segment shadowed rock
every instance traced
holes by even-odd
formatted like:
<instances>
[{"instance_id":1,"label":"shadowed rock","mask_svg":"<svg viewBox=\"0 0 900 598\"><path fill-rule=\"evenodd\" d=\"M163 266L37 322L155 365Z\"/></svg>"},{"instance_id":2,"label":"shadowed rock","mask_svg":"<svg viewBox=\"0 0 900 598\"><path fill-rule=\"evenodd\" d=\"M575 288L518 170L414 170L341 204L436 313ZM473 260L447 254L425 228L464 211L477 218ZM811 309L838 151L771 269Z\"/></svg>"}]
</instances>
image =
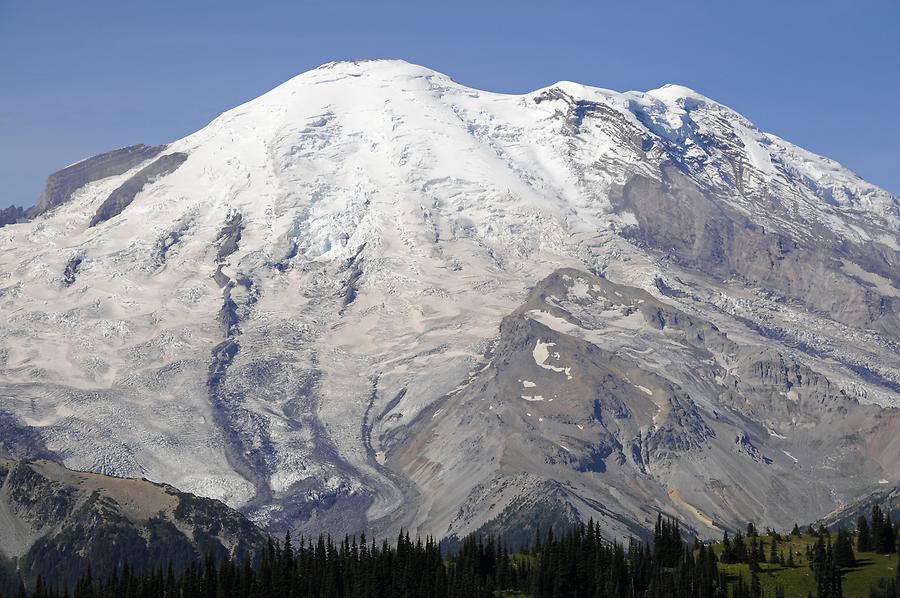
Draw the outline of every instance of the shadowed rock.
<instances>
[{"instance_id":1,"label":"shadowed rock","mask_svg":"<svg viewBox=\"0 0 900 598\"><path fill-rule=\"evenodd\" d=\"M235 211L228 219L218 234L216 241L219 246L217 253L217 261L221 262L226 258L235 252L238 248L243 228L243 218L241 213Z\"/></svg>"},{"instance_id":2,"label":"shadowed rock","mask_svg":"<svg viewBox=\"0 0 900 598\"><path fill-rule=\"evenodd\" d=\"M817 235L826 241L815 244L802 241L796 232L760 226L720 199L705 192L675 167L666 167L661 182L636 176L624 186L618 206L635 216L639 224L622 233L634 243L663 253L681 265L721 279L735 277L802 302L810 310L851 326L872 328L895 336L900 328L900 318L896 299L879 293L877 288L846 273L840 268L843 261L859 262L887 280L897 281L897 252L888 248L874 247L859 248L848 242L841 242L829 231L823 228L816 229ZM790 221L790 214L785 214L784 221Z\"/></svg>"},{"instance_id":3,"label":"shadowed rock","mask_svg":"<svg viewBox=\"0 0 900 598\"><path fill-rule=\"evenodd\" d=\"M52 174L48 178L44 191L35 205L26 212L27 218L34 218L68 201L74 192L89 183L112 176L121 175L145 161L153 158L165 149L166 145L150 146L140 144L119 149L88 158Z\"/></svg>"},{"instance_id":4,"label":"shadowed rock","mask_svg":"<svg viewBox=\"0 0 900 598\"><path fill-rule=\"evenodd\" d=\"M89 226L93 226L106 221L120 214L146 186L160 178L173 172L187 159L187 154L179 152L162 156L146 167L142 169L111 193L99 208L92 218Z\"/></svg>"},{"instance_id":5,"label":"shadowed rock","mask_svg":"<svg viewBox=\"0 0 900 598\"><path fill-rule=\"evenodd\" d=\"M25 210L21 207L13 205L3 209L0 209L0 228L8 224L12 224L27 221Z\"/></svg>"},{"instance_id":6,"label":"shadowed rock","mask_svg":"<svg viewBox=\"0 0 900 598\"><path fill-rule=\"evenodd\" d=\"M83 260L83 256L78 255L71 258L67 263L64 270L63 282L66 286L70 286L75 282L77 274Z\"/></svg>"}]
</instances>

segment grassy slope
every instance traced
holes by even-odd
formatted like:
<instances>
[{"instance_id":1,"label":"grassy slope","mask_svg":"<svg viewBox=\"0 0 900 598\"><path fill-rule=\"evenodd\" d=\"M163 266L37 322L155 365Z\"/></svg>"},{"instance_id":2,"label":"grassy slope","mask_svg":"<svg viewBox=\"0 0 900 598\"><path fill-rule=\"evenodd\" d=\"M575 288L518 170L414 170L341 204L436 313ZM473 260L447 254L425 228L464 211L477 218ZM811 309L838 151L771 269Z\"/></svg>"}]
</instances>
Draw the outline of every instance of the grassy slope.
<instances>
[{"instance_id":1,"label":"grassy slope","mask_svg":"<svg viewBox=\"0 0 900 598\"><path fill-rule=\"evenodd\" d=\"M773 596L777 585L784 585L786 596L802 598L816 594L815 580L806 557L806 547L815 545L815 537L808 534L798 536L783 536L783 541L779 542L779 551L783 548L786 559L789 543L794 553L795 566L791 568L765 563L761 564L760 582L766 596ZM882 578L893 578L898 564L898 554L882 555L869 552L861 553L855 551L858 566L845 572L843 579L844 598L868 598L870 587ZM750 577L749 566L745 564L719 564L720 568L729 578L729 582L734 583L738 575L742 575L749 587ZM509 592L499 592L495 594L498 598L524 597L528 595ZM765 535L761 537L765 547L765 556L769 556L770 538ZM533 557L526 555L514 555L513 560L529 560L533 566ZM718 555L721 551L721 545L717 544L712 547ZM836 534L832 534L833 542Z\"/></svg>"},{"instance_id":2,"label":"grassy slope","mask_svg":"<svg viewBox=\"0 0 900 598\"><path fill-rule=\"evenodd\" d=\"M760 581L766 595L773 595L777 585L784 585L787 596L805 597L808 593L815 596L815 580L806 557L806 546L814 546L815 538L807 533L799 536L784 536L784 541L778 544L784 548L787 559L787 545L791 544L794 555L795 566L791 568L766 563L761 565ZM868 598L870 586L881 578L893 578L898 562L898 555L882 555L868 552L864 553L856 552L857 566L845 572L843 586L845 598ZM737 575L742 575L749 585L750 575L748 564L720 564L720 569L736 581ZM765 553L768 559L770 538L764 535ZM721 550L721 546L717 544L714 548L718 554ZM833 541L836 534L832 534Z\"/></svg>"}]
</instances>

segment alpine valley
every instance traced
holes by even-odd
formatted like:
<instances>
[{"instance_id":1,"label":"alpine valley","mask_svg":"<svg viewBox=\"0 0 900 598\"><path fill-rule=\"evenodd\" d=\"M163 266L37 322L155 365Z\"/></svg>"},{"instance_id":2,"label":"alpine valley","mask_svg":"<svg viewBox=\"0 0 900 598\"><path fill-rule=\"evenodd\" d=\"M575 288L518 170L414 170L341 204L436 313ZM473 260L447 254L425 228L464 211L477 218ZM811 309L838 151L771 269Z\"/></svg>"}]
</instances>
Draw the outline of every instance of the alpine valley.
<instances>
[{"instance_id":1,"label":"alpine valley","mask_svg":"<svg viewBox=\"0 0 900 598\"><path fill-rule=\"evenodd\" d=\"M781 528L825 518L897 488L900 477L900 200L835 163L760 130L736 112L682 86L623 93L563 82L521 96L469 89L432 70L398 60L328 63L220 116L204 129L164 146L132 146L87 159L53 174L34 208L6 210L0 235L0 438L7 488L21 478L95 480L68 470L147 480L224 502L270 533L409 533L454 539L477 531L530 538L536 528L594 518L608 537L649 536L660 512L708 539L752 521ZM21 521L5 489L0 512L5 557L25 556L40 535ZM133 479L147 501L173 506L180 493Z\"/></svg>"}]
</instances>

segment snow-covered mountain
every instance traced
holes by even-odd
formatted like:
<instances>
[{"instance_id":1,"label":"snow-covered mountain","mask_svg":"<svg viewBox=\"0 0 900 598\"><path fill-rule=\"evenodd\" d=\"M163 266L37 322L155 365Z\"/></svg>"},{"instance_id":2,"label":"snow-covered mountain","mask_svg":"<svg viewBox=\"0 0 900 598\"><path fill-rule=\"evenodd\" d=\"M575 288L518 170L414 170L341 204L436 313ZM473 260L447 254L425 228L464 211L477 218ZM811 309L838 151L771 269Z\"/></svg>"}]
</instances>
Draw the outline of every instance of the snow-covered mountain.
<instances>
[{"instance_id":1,"label":"snow-covered mountain","mask_svg":"<svg viewBox=\"0 0 900 598\"><path fill-rule=\"evenodd\" d=\"M769 526L816 519L900 476L900 200L836 164L759 130L736 112L681 86L622 93L564 82L522 96L469 89L434 71L397 60L324 64L221 116L193 135L161 147L134 146L89 159L52 175L28 222L0 228L0 448L9 454L54 456L70 468L153 479L226 502L273 529L394 532L399 526L441 537L593 515L613 533L642 533L663 510L704 533L752 519Z\"/></svg>"}]
</instances>

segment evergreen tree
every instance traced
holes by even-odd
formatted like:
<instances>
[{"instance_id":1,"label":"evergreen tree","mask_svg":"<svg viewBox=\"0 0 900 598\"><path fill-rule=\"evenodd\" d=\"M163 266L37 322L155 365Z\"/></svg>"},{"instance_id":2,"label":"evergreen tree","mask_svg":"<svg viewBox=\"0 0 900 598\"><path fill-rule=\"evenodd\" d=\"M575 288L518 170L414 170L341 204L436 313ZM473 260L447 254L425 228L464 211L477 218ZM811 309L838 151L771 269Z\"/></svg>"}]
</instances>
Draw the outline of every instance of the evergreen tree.
<instances>
[{"instance_id":1,"label":"evergreen tree","mask_svg":"<svg viewBox=\"0 0 900 598\"><path fill-rule=\"evenodd\" d=\"M865 515L860 515L857 520L857 550L860 552L870 552L872 546L869 526L868 521Z\"/></svg>"},{"instance_id":2,"label":"evergreen tree","mask_svg":"<svg viewBox=\"0 0 900 598\"><path fill-rule=\"evenodd\" d=\"M750 593L746 585L742 576L739 576L737 582L734 586L732 590L732 598L750 598Z\"/></svg>"},{"instance_id":3,"label":"evergreen tree","mask_svg":"<svg viewBox=\"0 0 900 598\"><path fill-rule=\"evenodd\" d=\"M745 544L743 535L739 531L735 535L733 543L733 562L738 563L748 562L747 555L747 548Z\"/></svg>"},{"instance_id":4,"label":"evergreen tree","mask_svg":"<svg viewBox=\"0 0 900 598\"><path fill-rule=\"evenodd\" d=\"M852 546L852 539L849 533L842 528L838 532L834 548L834 557L837 565L843 568L853 567L856 561Z\"/></svg>"},{"instance_id":5,"label":"evergreen tree","mask_svg":"<svg viewBox=\"0 0 900 598\"><path fill-rule=\"evenodd\" d=\"M733 563L737 561L734 558L734 554L731 540L726 529L723 534L722 544L721 557L722 562L727 563Z\"/></svg>"},{"instance_id":6,"label":"evergreen tree","mask_svg":"<svg viewBox=\"0 0 900 598\"><path fill-rule=\"evenodd\" d=\"M895 529L889 513L885 515L884 524L882 528L881 548L880 552L886 553L893 553L896 549L896 542Z\"/></svg>"},{"instance_id":7,"label":"evergreen tree","mask_svg":"<svg viewBox=\"0 0 900 598\"><path fill-rule=\"evenodd\" d=\"M766 558L764 548L764 543L762 538L757 538L757 542L756 551L757 549L756 558L757 562L762 563L766 563Z\"/></svg>"},{"instance_id":8,"label":"evergreen tree","mask_svg":"<svg viewBox=\"0 0 900 598\"><path fill-rule=\"evenodd\" d=\"M753 598L761 598L762 594L762 590L758 572L758 568L751 568L751 574L750 593Z\"/></svg>"},{"instance_id":9,"label":"evergreen tree","mask_svg":"<svg viewBox=\"0 0 900 598\"><path fill-rule=\"evenodd\" d=\"M883 512L878 505L874 505L872 509L871 524L871 547L873 551L882 552L884 536L884 525L885 525Z\"/></svg>"},{"instance_id":10,"label":"evergreen tree","mask_svg":"<svg viewBox=\"0 0 900 598\"><path fill-rule=\"evenodd\" d=\"M750 544L747 553L747 561L751 572L756 572L759 568L757 556L758 556L758 540L756 535L751 535L749 538Z\"/></svg>"}]
</instances>

